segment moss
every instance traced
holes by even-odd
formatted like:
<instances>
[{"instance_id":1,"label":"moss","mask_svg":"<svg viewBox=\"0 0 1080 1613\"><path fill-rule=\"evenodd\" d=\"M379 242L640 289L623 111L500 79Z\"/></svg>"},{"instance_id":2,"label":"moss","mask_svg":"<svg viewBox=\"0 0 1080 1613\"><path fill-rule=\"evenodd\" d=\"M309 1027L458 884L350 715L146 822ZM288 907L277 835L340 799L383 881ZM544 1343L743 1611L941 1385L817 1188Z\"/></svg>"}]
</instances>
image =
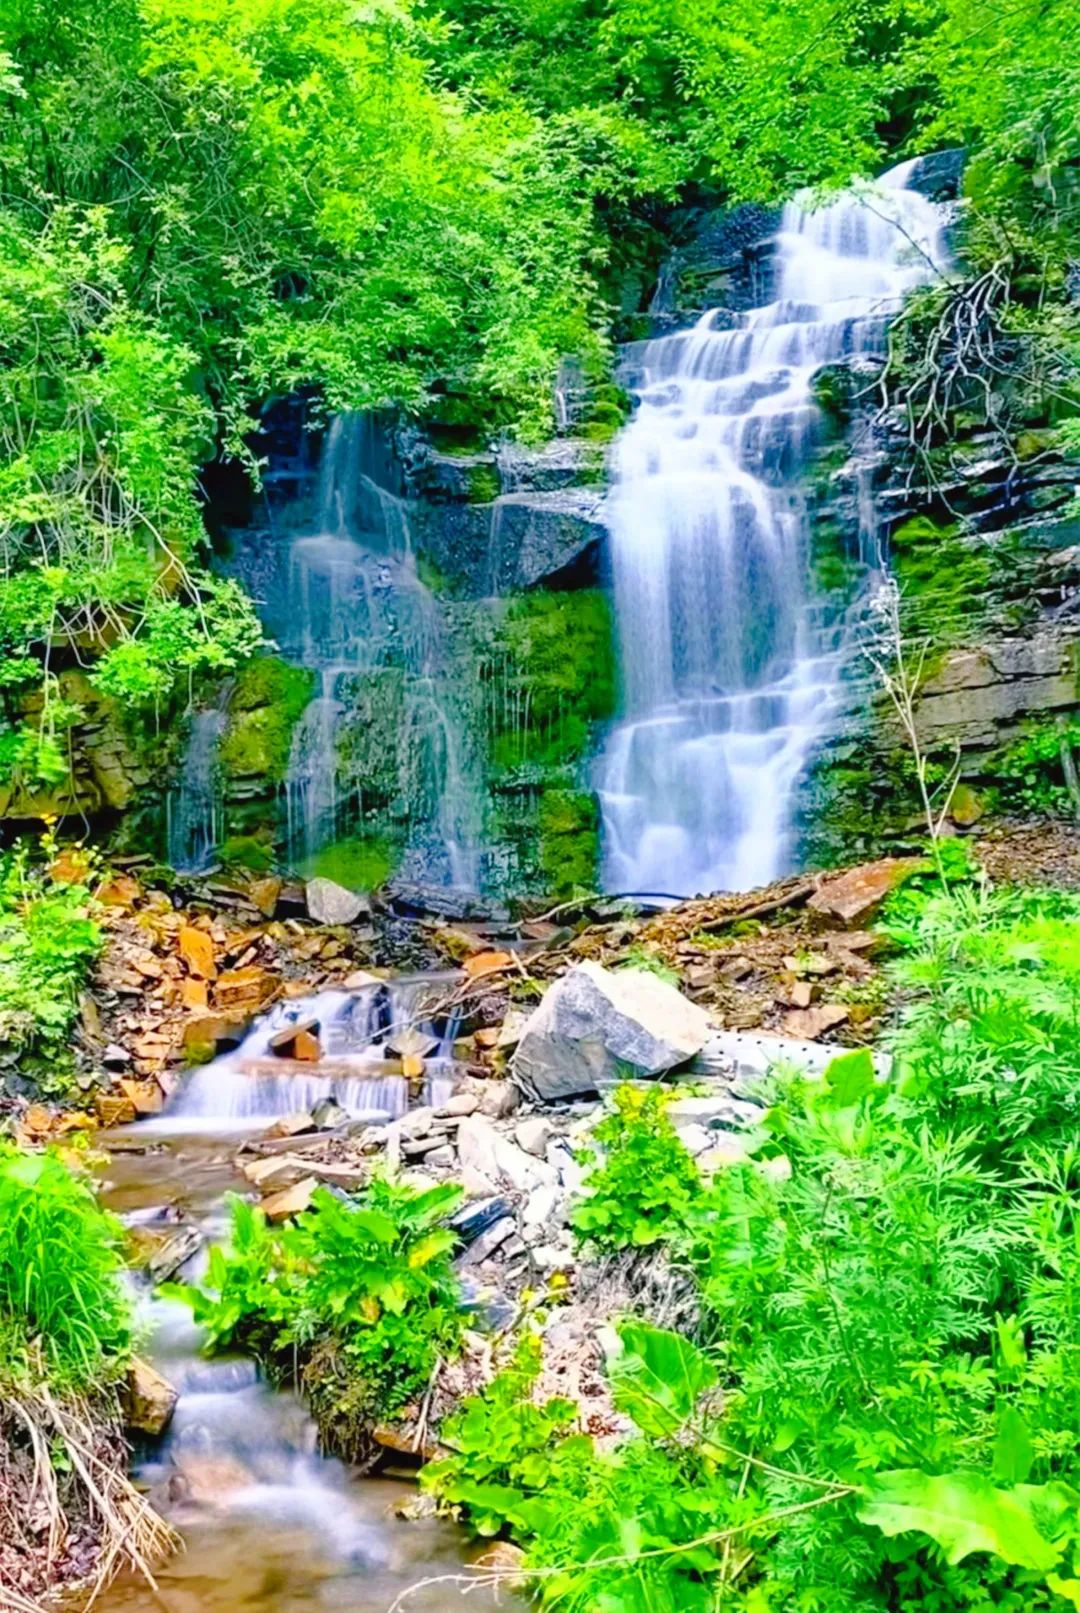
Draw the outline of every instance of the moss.
<instances>
[{"instance_id":1,"label":"moss","mask_svg":"<svg viewBox=\"0 0 1080 1613\"><path fill-rule=\"evenodd\" d=\"M396 869L400 856L400 846L393 837L380 833L343 839L323 848L299 868L298 872L306 879L319 877L331 879L336 883L354 891L365 892L377 889L386 883Z\"/></svg>"},{"instance_id":2,"label":"moss","mask_svg":"<svg viewBox=\"0 0 1080 1613\"><path fill-rule=\"evenodd\" d=\"M814 522L811 533L811 568L816 590L820 594L836 593L847 599L853 592L856 581L862 569L859 564L847 551L843 531L838 522L828 519L820 519Z\"/></svg>"},{"instance_id":3,"label":"moss","mask_svg":"<svg viewBox=\"0 0 1080 1613\"><path fill-rule=\"evenodd\" d=\"M501 485L498 471L494 464L487 462L482 462L467 467L465 473L468 502L472 504L484 504L493 502L501 493Z\"/></svg>"},{"instance_id":4,"label":"moss","mask_svg":"<svg viewBox=\"0 0 1080 1613\"><path fill-rule=\"evenodd\" d=\"M572 790L548 789L542 793L538 811L539 841L539 868L545 890L556 896L568 896L580 890L591 892L596 889L599 843L599 813L596 798L590 793Z\"/></svg>"},{"instance_id":5,"label":"moss","mask_svg":"<svg viewBox=\"0 0 1080 1613\"><path fill-rule=\"evenodd\" d=\"M253 658L239 673L229 704L229 719L219 752L220 766L227 779L262 777L275 784L282 782L287 773L293 733L296 724L313 695L316 681L313 670L294 666L275 656Z\"/></svg>"},{"instance_id":6,"label":"moss","mask_svg":"<svg viewBox=\"0 0 1080 1613\"><path fill-rule=\"evenodd\" d=\"M234 834L224 839L219 852L220 859L225 868L235 868L257 873L267 873L274 867L275 859L273 844L268 832L248 834Z\"/></svg>"},{"instance_id":7,"label":"moss","mask_svg":"<svg viewBox=\"0 0 1080 1613\"><path fill-rule=\"evenodd\" d=\"M546 771L574 766L587 752L595 724L613 715L616 693L612 621L609 601L598 589L562 593L536 592L512 600L499 617L489 611L477 622L485 637L479 674L484 685L492 772L497 777L524 767Z\"/></svg>"},{"instance_id":8,"label":"moss","mask_svg":"<svg viewBox=\"0 0 1080 1613\"><path fill-rule=\"evenodd\" d=\"M937 648L970 642L986 619L983 608L991 601L996 559L987 546L963 539L954 525L942 526L923 515L905 522L892 533L895 572L901 588L903 628L908 635L928 641Z\"/></svg>"}]
</instances>

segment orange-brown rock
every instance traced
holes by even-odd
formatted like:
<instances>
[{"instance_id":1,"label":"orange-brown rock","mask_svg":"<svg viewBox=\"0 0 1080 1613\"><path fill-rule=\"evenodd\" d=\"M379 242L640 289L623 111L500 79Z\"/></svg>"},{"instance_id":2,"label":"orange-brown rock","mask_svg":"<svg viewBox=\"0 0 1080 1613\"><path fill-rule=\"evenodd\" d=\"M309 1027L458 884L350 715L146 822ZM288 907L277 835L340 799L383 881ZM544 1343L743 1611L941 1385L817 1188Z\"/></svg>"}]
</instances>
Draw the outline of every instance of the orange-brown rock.
<instances>
[{"instance_id":1,"label":"orange-brown rock","mask_svg":"<svg viewBox=\"0 0 1080 1613\"><path fill-rule=\"evenodd\" d=\"M139 900L142 892L138 881L129 875L115 874L103 881L95 893L97 901L106 907L130 910Z\"/></svg>"},{"instance_id":2,"label":"orange-brown rock","mask_svg":"<svg viewBox=\"0 0 1080 1613\"><path fill-rule=\"evenodd\" d=\"M214 995L216 1005L220 1007L238 1007L254 1011L273 993L275 982L265 969L255 964L246 967L227 971L221 974L216 983Z\"/></svg>"},{"instance_id":3,"label":"orange-brown rock","mask_svg":"<svg viewBox=\"0 0 1080 1613\"><path fill-rule=\"evenodd\" d=\"M107 1128L133 1123L136 1118L136 1111L130 1099L122 1094L98 1093L95 1099L95 1111L102 1126Z\"/></svg>"},{"instance_id":4,"label":"orange-brown rock","mask_svg":"<svg viewBox=\"0 0 1080 1613\"><path fill-rule=\"evenodd\" d=\"M121 1079L118 1083L119 1090L132 1104L138 1116L150 1116L160 1113L164 1104L164 1097L161 1089L155 1081L137 1081L129 1079Z\"/></svg>"},{"instance_id":5,"label":"orange-brown rock","mask_svg":"<svg viewBox=\"0 0 1080 1613\"><path fill-rule=\"evenodd\" d=\"M873 918L887 897L912 873L922 866L922 858L886 858L851 869L836 878L825 880L810 897L807 905L814 913L852 928L858 928Z\"/></svg>"},{"instance_id":6,"label":"orange-brown rock","mask_svg":"<svg viewBox=\"0 0 1080 1613\"><path fill-rule=\"evenodd\" d=\"M464 973L472 979L499 972L513 965L515 960L513 954L503 951L489 951L476 954L465 959L463 965Z\"/></svg>"},{"instance_id":7,"label":"orange-brown rock","mask_svg":"<svg viewBox=\"0 0 1080 1613\"><path fill-rule=\"evenodd\" d=\"M213 1051L219 1042L235 1034L238 1028L236 1021L224 1015L208 1013L194 1016L185 1023L183 1034L183 1044L189 1055L196 1055L205 1051Z\"/></svg>"},{"instance_id":8,"label":"orange-brown rock","mask_svg":"<svg viewBox=\"0 0 1080 1613\"><path fill-rule=\"evenodd\" d=\"M217 978L217 972L213 940L208 933L191 925L184 925L179 932L178 944L180 954L191 973L205 980L211 981Z\"/></svg>"},{"instance_id":9,"label":"orange-brown rock","mask_svg":"<svg viewBox=\"0 0 1080 1613\"><path fill-rule=\"evenodd\" d=\"M318 1183L314 1177L308 1176L291 1186L271 1195L262 1201L261 1207L269 1222L278 1222L299 1214L309 1208Z\"/></svg>"},{"instance_id":10,"label":"orange-brown rock","mask_svg":"<svg viewBox=\"0 0 1080 1613\"><path fill-rule=\"evenodd\" d=\"M258 911L268 918L273 917L284 883L279 876L270 875L263 878L252 881L248 887L247 894Z\"/></svg>"},{"instance_id":11,"label":"orange-brown rock","mask_svg":"<svg viewBox=\"0 0 1080 1613\"><path fill-rule=\"evenodd\" d=\"M206 1009L208 1002L208 990L206 981L193 976L189 976L183 980L181 987L181 1001L184 1007L190 1009Z\"/></svg>"}]
</instances>

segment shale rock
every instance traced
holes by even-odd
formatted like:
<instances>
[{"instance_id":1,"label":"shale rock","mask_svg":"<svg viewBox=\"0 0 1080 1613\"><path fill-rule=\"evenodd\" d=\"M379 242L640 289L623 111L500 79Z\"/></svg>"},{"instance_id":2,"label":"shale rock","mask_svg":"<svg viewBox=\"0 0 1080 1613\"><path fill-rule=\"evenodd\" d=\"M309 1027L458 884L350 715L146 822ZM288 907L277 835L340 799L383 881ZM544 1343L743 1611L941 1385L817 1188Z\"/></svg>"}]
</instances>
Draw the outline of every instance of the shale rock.
<instances>
[{"instance_id":1,"label":"shale rock","mask_svg":"<svg viewBox=\"0 0 1080 1613\"><path fill-rule=\"evenodd\" d=\"M539 1100L552 1100L603 1089L631 1076L652 1077L686 1062L704 1047L710 1032L709 1015L651 972L626 969L614 972L586 960L555 982L528 1022L512 1062L513 1079L528 1093Z\"/></svg>"},{"instance_id":2,"label":"shale rock","mask_svg":"<svg viewBox=\"0 0 1080 1613\"><path fill-rule=\"evenodd\" d=\"M809 898L808 907L823 917L857 929L873 918L885 900L922 862L917 858L885 858L847 870L837 878L828 880Z\"/></svg>"}]
</instances>

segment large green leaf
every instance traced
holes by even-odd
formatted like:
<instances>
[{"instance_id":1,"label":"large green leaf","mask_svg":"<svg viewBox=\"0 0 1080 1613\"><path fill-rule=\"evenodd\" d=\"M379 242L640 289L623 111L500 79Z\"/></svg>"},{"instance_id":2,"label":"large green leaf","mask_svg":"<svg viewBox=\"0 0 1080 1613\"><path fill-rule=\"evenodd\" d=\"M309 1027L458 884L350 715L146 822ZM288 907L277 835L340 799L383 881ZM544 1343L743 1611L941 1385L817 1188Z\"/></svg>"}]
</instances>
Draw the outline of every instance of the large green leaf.
<instances>
[{"instance_id":1,"label":"large green leaf","mask_svg":"<svg viewBox=\"0 0 1080 1613\"><path fill-rule=\"evenodd\" d=\"M860 1520L890 1536L911 1533L926 1534L940 1547L951 1565L976 1552L987 1551L1014 1565L1047 1573L1057 1565L1061 1551L1039 1532L1033 1512L1041 1497L1040 1488L999 1489L982 1473L968 1472L934 1475L917 1470L899 1470L877 1474L865 1487L865 1498L857 1512Z\"/></svg>"},{"instance_id":2,"label":"large green leaf","mask_svg":"<svg viewBox=\"0 0 1080 1613\"><path fill-rule=\"evenodd\" d=\"M993 1477L1004 1485L1024 1484L1029 1477L1034 1461L1035 1454L1030 1432L1022 1416L1011 1403L1005 1403L999 1411L997 1432L993 1453Z\"/></svg>"},{"instance_id":3,"label":"large green leaf","mask_svg":"<svg viewBox=\"0 0 1080 1613\"><path fill-rule=\"evenodd\" d=\"M847 1107L857 1104L874 1090L875 1080L873 1060L869 1048L860 1048L839 1055L831 1060L824 1070L824 1079L832 1100L838 1107Z\"/></svg>"},{"instance_id":4,"label":"large green leaf","mask_svg":"<svg viewBox=\"0 0 1080 1613\"><path fill-rule=\"evenodd\" d=\"M611 1359L609 1370L616 1407L626 1412L643 1432L654 1437L666 1437L685 1424L701 1395L717 1383L715 1368L701 1350L681 1335L634 1321L624 1321L618 1328L621 1350Z\"/></svg>"}]
</instances>

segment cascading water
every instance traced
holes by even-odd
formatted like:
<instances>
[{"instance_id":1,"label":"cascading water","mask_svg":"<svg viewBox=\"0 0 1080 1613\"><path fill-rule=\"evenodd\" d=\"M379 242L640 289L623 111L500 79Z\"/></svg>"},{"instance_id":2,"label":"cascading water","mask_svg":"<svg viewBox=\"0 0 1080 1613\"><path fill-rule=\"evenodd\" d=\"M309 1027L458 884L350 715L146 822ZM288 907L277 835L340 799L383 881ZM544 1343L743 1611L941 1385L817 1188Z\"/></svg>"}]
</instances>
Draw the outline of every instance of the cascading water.
<instances>
[{"instance_id":1,"label":"cascading water","mask_svg":"<svg viewBox=\"0 0 1080 1613\"><path fill-rule=\"evenodd\" d=\"M317 671L318 690L295 731L286 786L290 851L297 862L308 860L341 835L348 788L343 789L339 741L349 710L349 681L380 673L399 674L400 709L394 726L392 767L411 827L412 872L430 881L477 889L484 803L471 766L469 737L445 671L443 633L437 602L418 577L402 501L379 483L380 443L372 422L362 415L345 415L333 421L322 455L317 534L298 536L291 545L287 589L277 636L286 655ZM362 809L363 779L354 788Z\"/></svg>"},{"instance_id":2,"label":"cascading water","mask_svg":"<svg viewBox=\"0 0 1080 1613\"><path fill-rule=\"evenodd\" d=\"M322 1101L333 1100L355 1120L381 1125L406 1113L410 1089L394 1053L410 1040L425 1051L425 1101L443 1102L452 1088L452 1046L460 1014L437 1015L432 1007L440 985L436 976L373 983L353 991L327 990L313 996L285 1001L256 1023L238 1047L190 1073L159 1119L142 1123L141 1131L186 1132L243 1130L265 1124L277 1117L309 1111ZM272 1050L273 1039L292 1025L315 1022L323 1057L307 1069L277 1057Z\"/></svg>"},{"instance_id":3,"label":"cascading water","mask_svg":"<svg viewBox=\"0 0 1080 1613\"><path fill-rule=\"evenodd\" d=\"M183 873L202 873L212 866L222 837L222 799L218 767L218 749L227 719L223 703L217 707L193 714L184 765L179 780L166 799L168 857L172 867Z\"/></svg>"},{"instance_id":4,"label":"cascading water","mask_svg":"<svg viewBox=\"0 0 1080 1613\"><path fill-rule=\"evenodd\" d=\"M645 343L640 359L639 409L618 443L609 521L623 687L622 718L611 733L598 767L608 889L681 894L752 887L778 877L789 859L793 791L836 702L837 655L817 627L809 573L808 519L799 479L818 437L812 378L825 365L880 353L887 325L908 289L929 279L943 262L941 210L908 186L913 163L887 173L874 189L810 212L798 201L786 206L775 244L776 300L739 317L708 312L693 329Z\"/></svg>"}]
</instances>

